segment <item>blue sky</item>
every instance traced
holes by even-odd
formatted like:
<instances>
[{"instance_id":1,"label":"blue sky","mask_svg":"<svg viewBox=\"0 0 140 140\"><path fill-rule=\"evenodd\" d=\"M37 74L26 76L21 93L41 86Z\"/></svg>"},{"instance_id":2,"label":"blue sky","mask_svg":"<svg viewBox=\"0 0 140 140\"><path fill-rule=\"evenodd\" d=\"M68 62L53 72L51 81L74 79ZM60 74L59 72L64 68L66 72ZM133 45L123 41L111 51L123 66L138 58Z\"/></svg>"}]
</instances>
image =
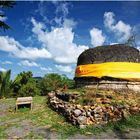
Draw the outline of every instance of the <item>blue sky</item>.
<instances>
[{"instance_id":1,"label":"blue sky","mask_svg":"<svg viewBox=\"0 0 140 140\"><path fill-rule=\"evenodd\" d=\"M116 43L125 43L132 34L136 34L135 35L136 46L139 50L140 46L140 3L139 1L135 2L115 1L106 2L89 1L90 2L82 1L67 1L63 2L39 1L17 1L15 6L11 9L6 10L1 8L0 11L6 13L6 18L0 18L0 20L4 21L13 28L5 32L1 31L0 34L0 70L3 71L10 69L12 70L12 78L22 71L26 71L31 70L34 76L42 76L48 73L56 72L60 74L66 74L69 78L73 78L76 65L77 59L80 53L87 49L102 45L108 45Z\"/></svg>"}]
</instances>

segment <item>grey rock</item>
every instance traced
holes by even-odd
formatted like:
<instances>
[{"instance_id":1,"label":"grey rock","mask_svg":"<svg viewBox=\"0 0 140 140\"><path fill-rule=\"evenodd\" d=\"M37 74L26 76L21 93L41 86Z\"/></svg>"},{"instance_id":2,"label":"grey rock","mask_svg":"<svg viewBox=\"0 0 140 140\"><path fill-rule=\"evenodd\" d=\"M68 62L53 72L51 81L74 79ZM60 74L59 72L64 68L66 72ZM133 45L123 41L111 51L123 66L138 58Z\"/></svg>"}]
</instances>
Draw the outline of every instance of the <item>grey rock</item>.
<instances>
[{"instance_id":1,"label":"grey rock","mask_svg":"<svg viewBox=\"0 0 140 140\"><path fill-rule=\"evenodd\" d=\"M86 112L84 112L86 111L82 112L82 116L87 116Z\"/></svg>"},{"instance_id":2,"label":"grey rock","mask_svg":"<svg viewBox=\"0 0 140 140\"><path fill-rule=\"evenodd\" d=\"M77 117L82 113L81 110L77 109L75 110L74 111L74 115Z\"/></svg>"},{"instance_id":3,"label":"grey rock","mask_svg":"<svg viewBox=\"0 0 140 140\"><path fill-rule=\"evenodd\" d=\"M94 114L94 117L97 118L101 118L101 115L99 114Z\"/></svg>"},{"instance_id":4,"label":"grey rock","mask_svg":"<svg viewBox=\"0 0 140 140\"><path fill-rule=\"evenodd\" d=\"M48 95L51 99L52 98L55 96L55 92L49 92Z\"/></svg>"},{"instance_id":5,"label":"grey rock","mask_svg":"<svg viewBox=\"0 0 140 140\"><path fill-rule=\"evenodd\" d=\"M105 113L102 118L104 122L105 121L109 121L109 114L107 113Z\"/></svg>"},{"instance_id":6,"label":"grey rock","mask_svg":"<svg viewBox=\"0 0 140 140\"><path fill-rule=\"evenodd\" d=\"M79 125L80 129L82 129L86 128L86 125Z\"/></svg>"},{"instance_id":7,"label":"grey rock","mask_svg":"<svg viewBox=\"0 0 140 140\"><path fill-rule=\"evenodd\" d=\"M89 117L91 116L91 112L88 111L87 114L88 118Z\"/></svg>"},{"instance_id":8,"label":"grey rock","mask_svg":"<svg viewBox=\"0 0 140 140\"><path fill-rule=\"evenodd\" d=\"M101 113L103 111L101 107L99 106L95 108L94 111L96 113Z\"/></svg>"},{"instance_id":9,"label":"grey rock","mask_svg":"<svg viewBox=\"0 0 140 140\"><path fill-rule=\"evenodd\" d=\"M83 116L79 116L77 119L78 123L83 125L87 123L87 117Z\"/></svg>"}]
</instances>

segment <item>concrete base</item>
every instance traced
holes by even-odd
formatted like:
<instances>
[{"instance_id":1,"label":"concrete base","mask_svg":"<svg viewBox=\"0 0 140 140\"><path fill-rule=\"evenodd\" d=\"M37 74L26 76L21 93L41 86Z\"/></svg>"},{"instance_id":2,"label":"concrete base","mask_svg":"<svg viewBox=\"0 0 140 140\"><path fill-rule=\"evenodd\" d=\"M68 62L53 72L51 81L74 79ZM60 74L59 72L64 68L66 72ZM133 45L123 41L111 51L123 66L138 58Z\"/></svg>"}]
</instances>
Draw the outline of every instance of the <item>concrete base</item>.
<instances>
[{"instance_id":1,"label":"concrete base","mask_svg":"<svg viewBox=\"0 0 140 140\"><path fill-rule=\"evenodd\" d=\"M94 82L90 81L86 80L88 81L82 80L84 81L80 80L77 79L76 82L76 86L79 87L95 88L96 89L107 89L122 90L131 90L136 92L140 92L140 82L136 82L124 81L115 81L103 80L96 82L96 81Z\"/></svg>"}]
</instances>

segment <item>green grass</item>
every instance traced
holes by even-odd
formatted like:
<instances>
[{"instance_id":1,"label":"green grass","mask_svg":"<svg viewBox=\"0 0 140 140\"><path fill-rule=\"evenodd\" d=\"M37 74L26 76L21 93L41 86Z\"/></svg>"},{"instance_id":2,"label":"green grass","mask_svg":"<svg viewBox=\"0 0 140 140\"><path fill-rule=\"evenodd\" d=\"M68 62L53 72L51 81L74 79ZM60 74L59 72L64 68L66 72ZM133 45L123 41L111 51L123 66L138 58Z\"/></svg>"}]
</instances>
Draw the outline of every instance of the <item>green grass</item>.
<instances>
[{"instance_id":1,"label":"green grass","mask_svg":"<svg viewBox=\"0 0 140 140\"><path fill-rule=\"evenodd\" d=\"M105 132L110 129L113 131L118 131L123 133L125 130L133 128L133 129L140 128L140 115L136 116L132 116L130 117L126 120L120 121L113 123L109 123L108 125L100 126L90 126L84 129L81 129L67 122L66 122L65 118L49 108L46 103L47 101L46 97L44 97L38 96L33 98L33 109L32 111L28 111L30 110L26 108L18 110L16 113L14 109L15 105L15 99L6 99L0 100L0 104L7 105L9 106L6 111L6 115L4 116L0 116L0 122L5 123L2 125L0 125L0 138L4 138L4 139L8 138L8 136L5 132L5 130L9 129L16 126L21 127L23 126L19 123L22 122L24 120L31 120L33 128L44 128L48 131L50 132L54 132L58 134L58 138L62 139L63 138L65 139L72 135L77 134L77 133L86 135L87 134L90 132L91 133L97 134L103 132ZM37 135L34 131L31 131L25 136L21 138L26 138L40 139L44 139L44 136L40 134L41 135Z\"/></svg>"},{"instance_id":2,"label":"green grass","mask_svg":"<svg viewBox=\"0 0 140 140\"><path fill-rule=\"evenodd\" d=\"M139 104L140 102L140 94L138 93L131 92L129 91L130 92L126 91L122 91L124 90L117 92L119 91L111 90L94 89L88 89L84 88L82 89L74 89L77 90L79 92L80 96L76 99L75 103L77 104L86 105L92 105L96 104L96 103L100 105L102 104L100 100L99 99L104 99L108 100L108 103L103 103L105 106L105 104L116 105L128 105L133 106L131 105ZM97 99L98 98L98 101Z\"/></svg>"}]
</instances>

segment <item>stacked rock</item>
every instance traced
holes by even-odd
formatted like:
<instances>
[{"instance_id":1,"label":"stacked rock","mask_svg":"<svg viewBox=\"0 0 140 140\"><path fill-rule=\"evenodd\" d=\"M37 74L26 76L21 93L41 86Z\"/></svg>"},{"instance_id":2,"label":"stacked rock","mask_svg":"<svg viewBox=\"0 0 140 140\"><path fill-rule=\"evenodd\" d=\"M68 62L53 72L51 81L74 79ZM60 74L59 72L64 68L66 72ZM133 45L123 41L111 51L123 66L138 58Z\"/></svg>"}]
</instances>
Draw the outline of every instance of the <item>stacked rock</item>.
<instances>
[{"instance_id":1,"label":"stacked rock","mask_svg":"<svg viewBox=\"0 0 140 140\"><path fill-rule=\"evenodd\" d=\"M140 113L140 106L138 105L133 106L125 105L114 105L116 106L110 105L109 106L94 104L96 105L88 106L84 106L77 104L73 104L67 101L61 99L60 100L61 96L65 97L62 94L58 96L58 95L54 93L50 93L49 92L48 97L49 95L48 102L51 108L56 111L63 115L68 121L75 125L77 125L81 128L83 128L87 126L88 125L107 124L106 123L119 120L123 118L127 118L129 115L130 114L135 114ZM58 98L59 96L60 98Z\"/></svg>"}]
</instances>

